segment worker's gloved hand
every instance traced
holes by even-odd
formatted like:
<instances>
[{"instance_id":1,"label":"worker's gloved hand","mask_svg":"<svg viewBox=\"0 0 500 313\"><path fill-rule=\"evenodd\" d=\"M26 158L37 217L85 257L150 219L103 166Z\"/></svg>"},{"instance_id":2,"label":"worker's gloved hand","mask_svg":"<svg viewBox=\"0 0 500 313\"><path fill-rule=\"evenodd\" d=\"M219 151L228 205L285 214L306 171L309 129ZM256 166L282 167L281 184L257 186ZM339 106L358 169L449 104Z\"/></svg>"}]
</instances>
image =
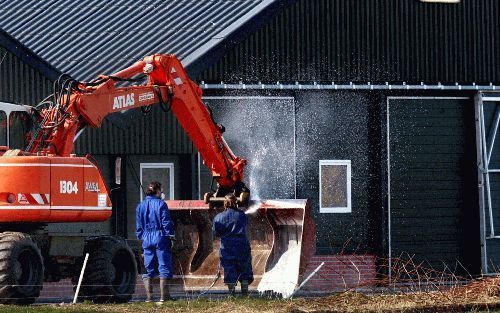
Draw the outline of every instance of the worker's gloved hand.
<instances>
[{"instance_id":1,"label":"worker's gloved hand","mask_svg":"<svg viewBox=\"0 0 500 313\"><path fill-rule=\"evenodd\" d=\"M171 245L171 248L172 250L175 244L175 236L169 236L170 241Z\"/></svg>"}]
</instances>

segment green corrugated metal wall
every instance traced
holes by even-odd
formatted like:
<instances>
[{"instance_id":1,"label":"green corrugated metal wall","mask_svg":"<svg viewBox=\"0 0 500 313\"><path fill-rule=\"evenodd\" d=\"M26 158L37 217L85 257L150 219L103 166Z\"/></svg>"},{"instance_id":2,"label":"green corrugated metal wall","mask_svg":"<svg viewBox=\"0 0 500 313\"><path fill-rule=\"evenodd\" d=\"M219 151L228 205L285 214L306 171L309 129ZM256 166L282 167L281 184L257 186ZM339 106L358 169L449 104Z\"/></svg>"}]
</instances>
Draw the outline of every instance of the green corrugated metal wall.
<instances>
[{"instance_id":1,"label":"green corrugated metal wall","mask_svg":"<svg viewBox=\"0 0 500 313\"><path fill-rule=\"evenodd\" d=\"M360 81L384 81L475 82L500 82L500 2L496 0L464 0L457 4L438 4L422 3L417 0L369 0L357 1L335 0L299 0L259 30L240 43L226 54L223 59L202 74L199 79L209 82L232 81Z\"/></svg>"},{"instance_id":2,"label":"green corrugated metal wall","mask_svg":"<svg viewBox=\"0 0 500 313\"><path fill-rule=\"evenodd\" d=\"M176 119L171 112L166 113L156 106L149 115L135 114L135 119L127 119L129 122L123 129L106 120L100 129L86 129L76 142L75 148L76 154L83 154L87 153L96 154L172 154L193 153L193 146L191 141Z\"/></svg>"},{"instance_id":3,"label":"green corrugated metal wall","mask_svg":"<svg viewBox=\"0 0 500 313\"><path fill-rule=\"evenodd\" d=\"M50 93L52 89L52 82L35 69L21 60L5 48L0 44L0 101L13 103L17 103L29 105L35 105Z\"/></svg>"}]
</instances>

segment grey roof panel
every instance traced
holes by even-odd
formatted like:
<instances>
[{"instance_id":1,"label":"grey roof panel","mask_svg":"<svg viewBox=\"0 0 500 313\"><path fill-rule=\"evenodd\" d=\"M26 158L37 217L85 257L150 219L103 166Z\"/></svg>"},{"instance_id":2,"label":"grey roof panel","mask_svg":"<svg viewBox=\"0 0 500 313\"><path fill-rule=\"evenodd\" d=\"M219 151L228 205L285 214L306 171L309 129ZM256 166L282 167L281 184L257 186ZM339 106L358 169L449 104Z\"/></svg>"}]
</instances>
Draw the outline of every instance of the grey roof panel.
<instances>
[{"instance_id":1,"label":"grey roof panel","mask_svg":"<svg viewBox=\"0 0 500 313\"><path fill-rule=\"evenodd\" d=\"M78 79L88 80L101 73L111 73L127 66L151 53L175 53L186 66L203 56L229 36L240 29L253 18L281 0L140 0L83 0L76 3L72 0L47 0L43 1L29 0L0 0L0 26L30 49L61 71L68 73Z\"/></svg>"}]
</instances>

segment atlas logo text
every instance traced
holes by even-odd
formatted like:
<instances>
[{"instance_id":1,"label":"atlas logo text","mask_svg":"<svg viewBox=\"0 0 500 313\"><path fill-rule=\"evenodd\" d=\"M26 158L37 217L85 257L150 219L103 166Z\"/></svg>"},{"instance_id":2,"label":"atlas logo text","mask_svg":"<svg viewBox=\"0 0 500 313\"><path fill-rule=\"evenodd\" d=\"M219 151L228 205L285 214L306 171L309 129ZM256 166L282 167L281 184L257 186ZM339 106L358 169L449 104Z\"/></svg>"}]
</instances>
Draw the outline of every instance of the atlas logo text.
<instances>
[{"instance_id":1,"label":"atlas logo text","mask_svg":"<svg viewBox=\"0 0 500 313\"><path fill-rule=\"evenodd\" d=\"M113 108L113 110L120 109L124 109L129 107L134 106L135 102L134 97L134 93L130 93L130 94L118 96L114 97Z\"/></svg>"}]
</instances>

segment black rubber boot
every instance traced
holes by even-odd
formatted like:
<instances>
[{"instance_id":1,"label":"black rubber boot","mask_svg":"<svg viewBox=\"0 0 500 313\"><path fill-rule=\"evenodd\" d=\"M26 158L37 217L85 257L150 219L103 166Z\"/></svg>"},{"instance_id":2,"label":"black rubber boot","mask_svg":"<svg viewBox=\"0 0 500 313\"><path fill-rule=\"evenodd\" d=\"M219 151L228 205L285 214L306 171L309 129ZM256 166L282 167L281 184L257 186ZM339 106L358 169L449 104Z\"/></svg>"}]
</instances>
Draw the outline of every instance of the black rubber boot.
<instances>
[{"instance_id":1,"label":"black rubber boot","mask_svg":"<svg viewBox=\"0 0 500 313\"><path fill-rule=\"evenodd\" d=\"M158 304L162 304L166 301L174 301L176 300L172 298L170 294L169 284L169 279L164 278L160 278L160 301L156 303Z\"/></svg>"},{"instance_id":2,"label":"black rubber boot","mask_svg":"<svg viewBox=\"0 0 500 313\"><path fill-rule=\"evenodd\" d=\"M248 285L249 287L248 281L244 280L240 282L241 286L241 294L243 297L247 297L248 295Z\"/></svg>"},{"instance_id":3,"label":"black rubber boot","mask_svg":"<svg viewBox=\"0 0 500 313\"><path fill-rule=\"evenodd\" d=\"M143 278L144 287L146 291L146 298L145 302L151 302L152 300L152 296L153 290L152 283L150 278Z\"/></svg>"},{"instance_id":4,"label":"black rubber boot","mask_svg":"<svg viewBox=\"0 0 500 313\"><path fill-rule=\"evenodd\" d=\"M229 293L229 296L234 297L235 295L235 285L237 284L227 284L228 289Z\"/></svg>"}]
</instances>

